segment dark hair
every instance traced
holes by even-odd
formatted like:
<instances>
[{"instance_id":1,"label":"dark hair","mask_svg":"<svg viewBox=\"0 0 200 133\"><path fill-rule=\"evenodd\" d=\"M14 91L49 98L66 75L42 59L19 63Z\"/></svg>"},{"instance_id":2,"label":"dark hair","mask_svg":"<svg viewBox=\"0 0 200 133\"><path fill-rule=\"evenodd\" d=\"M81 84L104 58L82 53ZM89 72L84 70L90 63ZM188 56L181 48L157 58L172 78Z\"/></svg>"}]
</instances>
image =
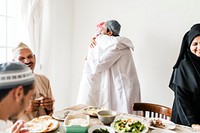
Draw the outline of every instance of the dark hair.
<instances>
[{"instance_id":1,"label":"dark hair","mask_svg":"<svg viewBox=\"0 0 200 133\"><path fill-rule=\"evenodd\" d=\"M0 92L0 101L2 101L2 99L8 95L8 93L14 88L10 88L8 89L1 89ZM31 84L23 86L23 89L24 95L27 95L28 92L33 89L34 84Z\"/></svg>"},{"instance_id":2,"label":"dark hair","mask_svg":"<svg viewBox=\"0 0 200 133\"><path fill-rule=\"evenodd\" d=\"M107 32L110 32L111 30L110 31L107 27ZM116 36L120 36L118 35L117 35L111 34L116 37Z\"/></svg>"}]
</instances>

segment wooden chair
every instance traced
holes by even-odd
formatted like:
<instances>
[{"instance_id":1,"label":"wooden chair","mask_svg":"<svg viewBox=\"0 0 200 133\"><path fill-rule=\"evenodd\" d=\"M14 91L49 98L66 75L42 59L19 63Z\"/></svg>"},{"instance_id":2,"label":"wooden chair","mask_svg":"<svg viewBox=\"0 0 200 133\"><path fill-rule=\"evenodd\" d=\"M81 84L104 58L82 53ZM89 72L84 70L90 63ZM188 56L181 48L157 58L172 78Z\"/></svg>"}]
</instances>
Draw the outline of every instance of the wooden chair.
<instances>
[{"instance_id":1,"label":"wooden chair","mask_svg":"<svg viewBox=\"0 0 200 133\"><path fill-rule=\"evenodd\" d=\"M171 119L172 109L168 107L161 105L149 103L134 103L133 110L136 111L142 111L142 116L147 117L154 117L159 118L166 119L170 120Z\"/></svg>"}]
</instances>

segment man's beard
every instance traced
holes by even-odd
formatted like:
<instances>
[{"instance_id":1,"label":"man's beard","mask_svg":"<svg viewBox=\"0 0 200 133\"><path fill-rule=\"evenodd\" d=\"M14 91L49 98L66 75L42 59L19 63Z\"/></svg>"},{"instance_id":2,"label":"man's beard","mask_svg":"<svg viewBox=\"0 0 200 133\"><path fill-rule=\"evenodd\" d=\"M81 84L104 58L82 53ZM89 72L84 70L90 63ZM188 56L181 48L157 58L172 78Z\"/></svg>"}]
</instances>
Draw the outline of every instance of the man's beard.
<instances>
[{"instance_id":1,"label":"man's beard","mask_svg":"<svg viewBox=\"0 0 200 133\"><path fill-rule=\"evenodd\" d=\"M11 114L13 115L9 117L9 121L10 120L14 122L16 122L23 113L24 111L24 98L22 98L20 102L20 106L18 110L18 111L13 114Z\"/></svg>"}]
</instances>

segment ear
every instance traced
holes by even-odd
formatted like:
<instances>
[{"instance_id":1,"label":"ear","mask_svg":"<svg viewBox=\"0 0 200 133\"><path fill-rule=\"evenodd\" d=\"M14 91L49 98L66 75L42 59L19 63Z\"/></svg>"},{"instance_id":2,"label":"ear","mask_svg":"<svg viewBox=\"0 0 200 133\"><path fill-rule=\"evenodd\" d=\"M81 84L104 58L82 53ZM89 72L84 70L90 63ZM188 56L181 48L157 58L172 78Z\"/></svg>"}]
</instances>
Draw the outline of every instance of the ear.
<instances>
[{"instance_id":1,"label":"ear","mask_svg":"<svg viewBox=\"0 0 200 133\"><path fill-rule=\"evenodd\" d=\"M23 91L23 87L21 86L19 86L15 88L13 94L14 92L14 98L16 101L20 101L22 98L24 94Z\"/></svg>"},{"instance_id":2,"label":"ear","mask_svg":"<svg viewBox=\"0 0 200 133\"><path fill-rule=\"evenodd\" d=\"M112 36L112 32L111 29L108 33L109 36Z\"/></svg>"}]
</instances>

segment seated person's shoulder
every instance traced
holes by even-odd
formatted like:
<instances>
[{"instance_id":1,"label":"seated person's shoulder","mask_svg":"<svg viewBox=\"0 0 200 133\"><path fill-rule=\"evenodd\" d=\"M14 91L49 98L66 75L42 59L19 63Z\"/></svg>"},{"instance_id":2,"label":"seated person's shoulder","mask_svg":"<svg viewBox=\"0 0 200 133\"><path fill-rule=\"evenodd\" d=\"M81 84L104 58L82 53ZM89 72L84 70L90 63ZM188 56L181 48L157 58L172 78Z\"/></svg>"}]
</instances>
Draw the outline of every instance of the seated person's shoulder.
<instances>
[{"instance_id":1,"label":"seated person's shoulder","mask_svg":"<svg viewBox=\"0 0 200 133\"><path fill-rule=\"evenodd\" d=\"M39 74L35 74L35 78L41 80L49 81L49 80L45 75Z\"/></svg>"}]
</instances>

